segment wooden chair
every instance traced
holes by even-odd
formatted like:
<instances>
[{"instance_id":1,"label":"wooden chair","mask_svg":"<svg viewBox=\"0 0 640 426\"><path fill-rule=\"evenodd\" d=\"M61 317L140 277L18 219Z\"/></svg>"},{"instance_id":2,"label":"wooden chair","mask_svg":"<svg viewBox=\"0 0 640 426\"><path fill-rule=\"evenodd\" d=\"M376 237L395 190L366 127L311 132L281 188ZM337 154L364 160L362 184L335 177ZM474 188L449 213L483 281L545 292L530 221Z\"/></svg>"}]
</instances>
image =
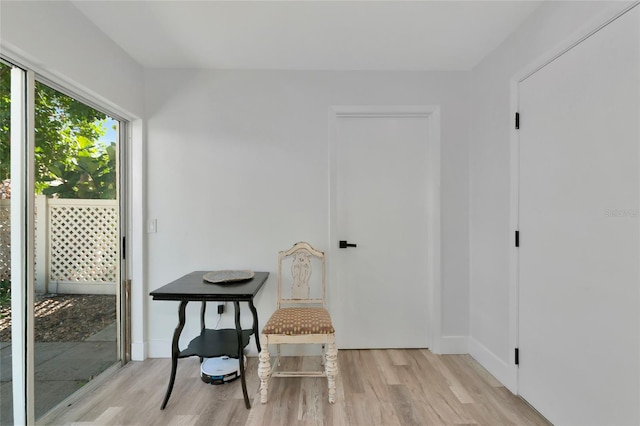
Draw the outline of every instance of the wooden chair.
<instances>
[{"instance_id":1,"label":"wooden chair","mask_svg":"<svg viewBox=\"0 0 640 426\"><path fill-rule=\"evenodd\" d=\"M288 250L279 252L278 271L277 308L264 327L261 334L262 349L259 355L258 373L261 383L261 402L266 404L270 377L327 377L328 385L328 399L331 404L335 402L336 385L335 381L338 372L337 359L337 349L335 343L335 331L329 314L325 306L325 255L305 242L299 242ZM280 344L321 344L324 352L324 371L275 371L280 364ZM321 264L321 290L310 287L313 263ZM277 355L272 369L270 354L268 348L270 344L277 346ZM284 261L291 261L291 274L285 277L282 270ZM291 281L290 291L284 288L283 281Z\"/></svg>"}]
</instances>

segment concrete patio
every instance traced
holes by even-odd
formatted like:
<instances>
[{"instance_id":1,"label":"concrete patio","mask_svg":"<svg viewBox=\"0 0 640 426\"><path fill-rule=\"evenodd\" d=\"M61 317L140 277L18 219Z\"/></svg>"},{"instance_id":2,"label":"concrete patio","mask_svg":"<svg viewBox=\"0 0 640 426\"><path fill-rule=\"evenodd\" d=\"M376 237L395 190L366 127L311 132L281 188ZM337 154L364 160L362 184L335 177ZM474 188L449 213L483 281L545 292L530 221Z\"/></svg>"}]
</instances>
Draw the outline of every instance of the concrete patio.
<instances>
[{"instance_id":1,"label":"concrete patio","mask_svg":"<svg viewBox=\"0 0 640 426\"><path fill-rule=\"evenodd\" d=\"M115 322L108 326L83 341L77 342L35 342L35 419L39 418L117 361L116 332ZM11 365L11 342L0 342L0 425L13 425Z\"/></svg>"}]
</instances>

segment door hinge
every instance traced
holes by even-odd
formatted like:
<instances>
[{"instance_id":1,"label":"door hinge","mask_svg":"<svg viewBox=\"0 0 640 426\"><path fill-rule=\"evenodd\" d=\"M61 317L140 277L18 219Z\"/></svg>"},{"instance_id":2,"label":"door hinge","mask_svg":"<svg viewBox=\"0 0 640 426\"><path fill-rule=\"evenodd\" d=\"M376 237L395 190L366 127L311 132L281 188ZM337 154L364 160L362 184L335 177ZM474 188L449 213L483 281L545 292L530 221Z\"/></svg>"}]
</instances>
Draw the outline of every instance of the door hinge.
<instances>
[{"instance_id":1,"label":"door hinge","mask_svg":"<svg viewBox=\"0 0 640 426\"><path fill-rule=\"evenodd\" d=\"M515 114L515 129L519 129L520 127L520 114L521 113L517 112Z\"/></svg>"},{"instance_id":2,"label":"door hinge","mask_svg":"<svg viewBox=\"0 0 640 426\"><path fill-rule=\"evenodd\" d=\"M519 365L519 348L515 348L514 352L515 358L515 365Z\"/></svg>"},{"instance_id":3,"label":"door hinge","mask_svg":"<svg viewBox=\"0 0 640 426\"><path fill-rule=\"evenodd\" d=\"M124 260L126 260L126 237L123 236L122 239L122 248L121 246L122 258Z\"/></svg>"},{"instance_id":4,"label":"door hinge","mask_svg":"<svg viewBox=\"0 0 640 426\"><path fill-rule=\"evenodd\" d=\"M515 233L515 247L519 247L520 240L519 231L520 230L516 230Z\"/></svg>"}]
</instances>

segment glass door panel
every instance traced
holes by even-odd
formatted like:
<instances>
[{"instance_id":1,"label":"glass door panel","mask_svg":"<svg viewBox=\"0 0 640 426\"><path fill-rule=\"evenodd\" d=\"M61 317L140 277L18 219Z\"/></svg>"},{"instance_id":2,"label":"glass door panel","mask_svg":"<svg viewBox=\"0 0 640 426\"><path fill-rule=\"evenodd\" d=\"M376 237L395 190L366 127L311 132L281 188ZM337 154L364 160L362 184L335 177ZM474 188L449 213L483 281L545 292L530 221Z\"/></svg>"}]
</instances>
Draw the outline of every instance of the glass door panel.
<instances>
[{"instance_id":1,"label":"glass door panel","mask_svg":"<svg viewBox=\"0 0 640 426\"><path fill-rule=\"evenodd\" d=\"M35 238L34 330L35 342L34 363L35 419L39 418L119 360L116 314L120 279L119 264L119 216L117 162L119 123L104 113L40 82L35 83Z\"/></svg>"}]
</instances>

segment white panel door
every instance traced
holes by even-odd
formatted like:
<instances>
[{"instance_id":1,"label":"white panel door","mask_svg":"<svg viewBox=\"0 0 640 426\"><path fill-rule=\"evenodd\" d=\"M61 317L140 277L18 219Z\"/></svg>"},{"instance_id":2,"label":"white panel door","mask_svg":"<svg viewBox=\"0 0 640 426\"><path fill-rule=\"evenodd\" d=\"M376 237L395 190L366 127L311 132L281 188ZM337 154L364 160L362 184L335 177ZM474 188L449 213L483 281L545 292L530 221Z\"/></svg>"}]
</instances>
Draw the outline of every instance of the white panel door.
<instances>
[{"instance_id":1,"label":"white panel door","mask_svg":"<svg viewBox=\"0 0 640 426\"><path fill-rule=\"evenodd\" d=\"M336 270L336 282L331 285L332 299L335 303L332 315L336 324L338 347L343 348L412 348L427 347L428 338L427 285L427 211L428 179L427 166L429 122L427 117L395 117L382 116L338 117L335 129L335 176L336 228L332 234L358 246L338 250L338 241L330 241L337 248L331 252L336 254L331 260Z\"/></svg>"},{"instance_id":2,"label":"white panel door","mask_svg":"<svg viewBox=\"0 0 640 426\"><path fill-rule=\"evenodd\" d=\"M639 276L639 186L640 8L636 8L593 35L521 83L519 89L520 130L519 281L519 393L555 425L640 425Z\"/></svg>"}]
</instances>

